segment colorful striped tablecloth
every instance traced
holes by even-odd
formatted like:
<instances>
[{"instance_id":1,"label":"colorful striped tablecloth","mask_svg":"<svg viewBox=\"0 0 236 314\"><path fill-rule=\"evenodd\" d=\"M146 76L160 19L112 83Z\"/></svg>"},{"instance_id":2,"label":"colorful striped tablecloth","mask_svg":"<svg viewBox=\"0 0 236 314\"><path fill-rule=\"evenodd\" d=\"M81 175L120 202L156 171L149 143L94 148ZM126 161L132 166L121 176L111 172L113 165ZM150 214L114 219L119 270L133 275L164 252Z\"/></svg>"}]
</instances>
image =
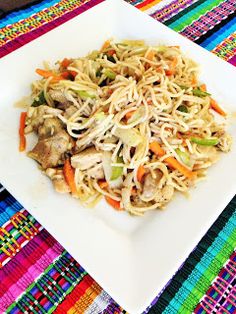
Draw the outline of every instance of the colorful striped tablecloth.
<instances>
[{"instance_id":1,"label":"colorful striped tablecloth","mask_svg":"<svg viewBox=\"0 0 236 314\"><path fill-rule=\"evenodd\" d=\"M83 313L92 314L103 313L118 314L127 312L118 305L86 271L29 213L21 204L0 185L0 313ZM227 314L236 312L236 196L202 239L179 270L144 313L223 313ZM236 66L236 0L129 0L128 2L158 20L232 64ZM8 1L0 1L0 57L5 55L99 3L104 0L50 0L44 1L20 0L11 2L16 6L11 6Z\"/></svg>"}]
</instances>

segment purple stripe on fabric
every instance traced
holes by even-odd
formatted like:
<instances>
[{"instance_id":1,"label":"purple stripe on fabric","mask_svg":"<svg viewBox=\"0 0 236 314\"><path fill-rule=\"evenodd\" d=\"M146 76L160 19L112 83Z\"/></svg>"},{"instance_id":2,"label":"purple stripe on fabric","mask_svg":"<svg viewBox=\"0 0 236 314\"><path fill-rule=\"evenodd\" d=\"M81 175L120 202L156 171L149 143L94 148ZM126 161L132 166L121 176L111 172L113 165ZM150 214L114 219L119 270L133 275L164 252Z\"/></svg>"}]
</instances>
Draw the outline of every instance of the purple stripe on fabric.
<instances>
[{"instance_id":1,"label":"purple stripe on fabric","mask_svg":"<svg viewBox=\"0 0 236 314\"><path fill-rule=\"evenodd\" d=\"M5 45L0 48L0 58L4 56L26 44L41 36L51 30L66 22L71 19L84 12L96 5L104 1L105 0L92 0L88 3L86 3L70 12L66 13L62 16L46 24L41 26L37 29L33 30L26 34L23 34L11 41L6 43Z\"/></svg>"},{"instance_id":2,"label":"purple stripe on fabric","mask_svg":"<svg viewBox=\"0 0 236 314\"><path fill-rule=\"evenodd\" d=\"M236 53L232 58L228 60L228 62L235 66L236 66Z\"/></svg>"},{"instance_id":3,"label":"purple stripe on fabric","mask_svg":"<svg viewBox=\"0 0 236 314\"><path fill-rule=\"evenodd\" d=\"M195 0L185 0L179 1L181 0L176 0L174 1L160 9L151 14L152 17L156 19L160 22L164 23L165 21L169 19L173 16L177 14L181 11L195 2L197 1Z\"/></svg>"}]
</instances>

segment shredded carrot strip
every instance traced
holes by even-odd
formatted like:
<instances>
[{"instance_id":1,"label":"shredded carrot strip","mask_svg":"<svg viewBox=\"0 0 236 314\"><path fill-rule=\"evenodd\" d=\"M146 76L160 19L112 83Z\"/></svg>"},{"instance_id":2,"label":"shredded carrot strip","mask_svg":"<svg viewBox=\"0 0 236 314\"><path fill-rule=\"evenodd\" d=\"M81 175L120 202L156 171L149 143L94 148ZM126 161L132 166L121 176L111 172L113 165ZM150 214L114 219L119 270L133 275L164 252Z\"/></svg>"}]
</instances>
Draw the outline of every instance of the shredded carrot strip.
<instances>
[{"instance_id":1,"label":"shredded carrot strip","mask_svg":"<svg viewBox=\"0 0 236 314\"><path fill-rule=\"evenodd\" d=\"M170 63L169 68L169 70L165 70L165 74L168 76L174 75L175 73L176 68L178 61L177 57L174 57Z\"/></svg>"},{"instance_id":2,"label":"shredded carrot strip","mask_svg":"<svg viewBox=\"0 0 236 314\"><path fill-rule=\"evenodd\" d=\"M165 155L165 151L163 150L158 142L154 141L153 143L152 141L149 145L149 149L156 155L160 157L161 157Z\"/></svg>"},{"instance_id":3,"label":"shredded carrot strip","mask_svg":"<svg viewBox=\"0 0 236 314\"><path fill-rule=\"evenodd\" d=\"M206 84L202 84L200 87L201 90L205 92L207 91L207 89Z\"/></svg>"},{"instance_id":4,"label":"shredded carrot strip","mask_svg":"<svg viewBox=\"0 0 236 314\"><path fill-rule=\"evenodd\" d=\"M108 204L114 208L118 210L123 210L121 207L120 202L113 199L108 196L105 196L105 198Z\"/></svg>"},{"instance_id":5,"label":"shredded carrot strip","mask_svg":"<svg viewBox=\"0 0 236 314\"><path fill-rule=\"evenodd\" d=\"M22 112L20 116L20 120L19 133L20 140L19 147L19 151L22 152L25 150L26 146L26 138L24 133L25 125L27 114L27 112Z\"/></svg>"},{"instance_id":6,"label":"shredded carrot strip","mask_svg":"<svg viewBox=\"0 0 236 314\"><path fill-rule=\"evenodd\" d=\"M61 63L61 65L63 68L67 68L72 62L73 61L67 58L64 58Z\"/></svg>"},{"instance_id":7,"label":"shredded carrot strip","mask_svg":"<svg viewBox=\"0 0 236 314\"><path fill-rule=\"evenodd\" d=\"M113 49L110 50L105 53L110 56L112 56L117 52Z\"/></svg>"},{"instance_id":8,"label":"shredded carrot strip","mask_svg":"<svg viewBox=\"0 0 236 314\"><path fill-rule=\"evenodd\" d=\"M128 120L131 118L135 111L136 110L134 110L127 112L125 115L125 119Z\"/></svg>"},{"instance_id":9,"label":"shredded carrot strip","mask_svg":"<svg viewBox=\"0 0 236 314\"><path fill-rule=\"evenodd\" d=\"M221 115L225 117L227 115L225 111L221 108L215 100L211 98L210 100L210 104L211 108Z\"/></svg>"},{"instance_id":10,"label":"shredded carrot strip","mask_svg":"<svg viewBox=\"0 0 236 314\"><path fill-rule=\"evenodd\" d=\"M72 167L69 159L66 159L65 163L64 164L63 171L65 179L71 190L72 194L76 195L77 194L77 190L75 182L74 169Z\"/></svg>"},{"instance_id":11,"label":"shredded carrot strip","mask_svg":"<svg viewBox=\"0 0 236 314\"><path fill-rule=\"evenodd\" d=\"M106 40L101 48L101 51L103 51L107 49L110 45L110 40L107 40L107 42Z\"/></svg>"},{"instance_id":12,"label":"shredded carrot strip","mask_svg":"<svg viewBox=\"0 0 236 314\"><path fill-rule=\"evenodd\" d=\"M107 181L103 180L99 180L98 183L98 184L102 190L103 189L108 188L109 185L108 185Z\"/></svg>"},{"instance_id":13,"label":"shredded carrot strip","mask_svg":"<svg viewBox=\"0 0 236 314\"><path fill-rule=\"evenodd\" d=\"M52 78L51 82L52 80L52 82L56 82L61 80L65 78L61 75L57 75L55 74L51 71L40 69L36 69L36 73L45 78L53 77Z\"/></svg>"},{"instance_id":14,"label":"shredded carrot strip","mask_svg":"<svg viewBox=\"0 0 236 314\"><path fill-rule=\"evenodd\" d=\"M140 165L137 172L137 180L141 183L143 179L146 172L146 168L145 170L144 166Z\"/></svg>"},{"instance_id":15,"label":"shredded carrot strip","mask_svg":"<svg viewBox=\"0 0 236 314\"><path fill-rule=\"evenodd\" d=\"M151 61L153 60L155 55L155 51L151 50L150 50L147 55L146 58Z\"/></svg>"},{"instance_id":16,"label":"shredded carrot strip","mask_svg":"<svg viewBox=\"0 0 236 314\"><path fill-rule=\"evenodd\" d=\"M165 162L171 167L179 171L180 172L186 177L190 179L193 179L195 175L195 173L191 171L184 166L177 160L173 157L167 157L166 159L165 157Z\"/></svg>"},{"instance_id":17,"label":"shredded carrot strip","mask_svg":"<svg viewBox=\"0 0 236 314\"><path fill-rule=\"evenodd\" d=\"M197 79L196 75L193 75L191 82L193 86L194 84L194 87L197 83Z\"/></svg>"},{"instance_id":18,"label":"shredded carrot strip","mask_svg":"<svg viewBox=\"0 0 236 314\"><path fill-rule=\"evenodd\" d=\"M190 179L193 179L195 175L194 172L193 172L188 169L183 165L177 161L174 157L168 157L163 160L169 165L169 166L177 170L183 174L185 176ZM152 152L158 156L161 157L165 155L165 151L163 150L158 142L154 142L150 143L149 147Z\"/></svg>"}]
</instances>

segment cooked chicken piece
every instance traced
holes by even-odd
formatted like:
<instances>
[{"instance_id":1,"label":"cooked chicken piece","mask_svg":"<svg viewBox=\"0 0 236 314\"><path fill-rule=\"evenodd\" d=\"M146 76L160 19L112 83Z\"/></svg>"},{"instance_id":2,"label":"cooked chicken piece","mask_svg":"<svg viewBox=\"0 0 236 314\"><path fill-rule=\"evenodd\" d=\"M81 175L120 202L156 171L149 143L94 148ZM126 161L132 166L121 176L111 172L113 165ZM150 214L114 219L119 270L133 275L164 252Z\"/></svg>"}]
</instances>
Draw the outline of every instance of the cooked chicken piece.
<instances>
[{"instance_id":1,"label":"cooked chicken piece","mask_svg":"<svg viewBox=\"0 0 236 314\"><path fill-rule=\"evenodd\" d=\"M219 136L218 134L219 140L220 140L218 144L217 143L216 147L223 152L227 153L228 152L231 150L232 142L232 137L228 134L226 132L222 132L224 133Z\"/></svg>"},{"instance_id":2,"label":"cooked chicken piece","mask_svg":"<svg viewBox=\"0 0 236 314\"><path fill-rule=\"evenodd\" d=\"M31 107L29 108L27 116L28 116L27 125L29 124L32 126L33 130L37 132L38 131L38 127L43 124L44 120L45 120L45 116L49 116L56 117L62 112L60 109L56 109L48 106L40 105L42 106L35 107Z\"/></svg>"},{"instance_id":3,"label":"cooked chicken piece","mask_svg":"<svg viewBox=\"0 0 236 314\"><path fill-rule=\"evenodd\" d=\"M167 185L165 185L162 189L161 188L159 192L155 197L155 201L159 203L164 204L170 201L174 193L174 189L173 186Z\"/></svg>"},{"instance_id":4,"label":"cooked chicken piece","mask_svg":"<svg viewBox=\"0 0 236 314\"><path fill-rule=\"evenodd\" d=\"M68 107L65 111L64 117L67 119L71 117L71 116L79 109L74 106L72 105Z\"/></svg>"},{"instance_id":5,"label":"cooked chicken piece","mask_svg":"<svg viewBox=\"0 0 236 314\"><path fill-rule=\"evenodd\" d=\"M61 169L48 168L45 173L46 173L47 176L51 178L53 185L56 191L60 193L69 193L71 190L65 179L63 172L63 170Z\"/></svg>"},{"instance_id":6,"label":"cooked chicken piece","mask_svg":"<svg viewBox=\"0 0 236 314\"><path fill-rule=\"evenodd\" d=\"M96 179L103 179L104 177L104 171L101 163L98 164L91 168L87 170L87 172L88 176L89 176Z\"/></svg>"},{"instance_id":7,"label":"cooked chicken piece","mask_svg":"<svg viewBox=\"0 0 236 314\"><path fill-rule=\"evenodd\" d=\"M38 127L38 134L40 138L50 137L51 136L56 134L61 130L62 130L63 125L61 121L57 118L49 118L45 119L42 125Z\"/></svg>"},{"instance_id":8,"label":"cooked chicken piece","mask_svg":"<svg viewBox=\"0 0 236 314\"><path fill-rule=\"evenodd\" d=\"M75 155L71 158L71 161L72 167L76 168L80 168L82 170L88 169L101 162L102 160L102 153L98 151L93 147L91 147Z\"/></svg>"},{"instance_id":9,"label":"cooked chicken piece","mask_svg":"<svg viewBox=\"0 0 236 314\"><path fill-rule=\"evenodd\" d=\"M150 174L152 173L147 174L144 180L143 190L142 192L142 196L145 200L149 200L153 199L158 189L158 183L161 179L163 175L163 173L159 170L157 169L155 172L155 178Z\"/></svg>"},{"instance_id":10,"label":"cooked chicken piece","mask_svg":"<svg viewBox=\"0 0 236 314\"><path fill-rule=\"evenodd\" d=\"M58 90L51 90L48 92L52 99L57 102L56 107L60 109L64 109L68 108L71 104L71 103L66 97L64 93Z\"/></svg>"},{"instance_id":11,"label":"cooked chicken piece","mask_svg":"<svg viewBox=\"0 0 236 314\"><path fill-rule=\"evenodd\" d=\"M28 153L28 156L34 159L40 163L43 169L47 169L48 168L57 166L59 162L62 158L64 153L71 149L72 145L70 140L70 136L63 129L56 134L55 135L48 138L43 139L39 139L39 141L33 149L33 150Z\"/></svg>"}]
</instances>

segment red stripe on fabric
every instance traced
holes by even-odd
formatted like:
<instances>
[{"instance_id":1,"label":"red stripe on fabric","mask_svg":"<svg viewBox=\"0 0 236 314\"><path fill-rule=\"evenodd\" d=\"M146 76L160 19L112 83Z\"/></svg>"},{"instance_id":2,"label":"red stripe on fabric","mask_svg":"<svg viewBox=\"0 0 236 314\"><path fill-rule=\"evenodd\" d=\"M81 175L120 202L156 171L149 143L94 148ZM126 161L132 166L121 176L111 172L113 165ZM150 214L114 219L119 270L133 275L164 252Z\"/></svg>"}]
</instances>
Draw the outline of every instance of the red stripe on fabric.
<instances>
[{"instance_id":1,"label":"red stripe on fabric","mask_svg":"<svg viewBox=\"0 0 236 314\"><path fill-rule=\"evenodd\" d=\"M63 314L67 313L67 311L74 306L85 293L88 288L94 283L95 283L94 279L87 274L82 280L81 282L76 285L74 289L58 306L54 312L54 314Z\"/></svg>"},{"instance_id":2,"label":"red stripe on fabric","mask_svg":"<svg viewBox=\"0 0 236 314\"><path fill-rule=\"evenodd\" d=\"M20 252L10 261L3 267L0 273L0 281L1 285L0 294L0 298L4 294L9 290L11 286L18 282L28 272L27 281L33 282L35 278L34 273L34 266L50 248L54 247L54 250L58 255L62 253L64 249L46 230L42 230L39 234L34 237L26 246L22 248ZM40 265L37 265L37 269L41 269L42 271L46 268L51 264L52 260L49 255L44 257L46 258L41 261ZM22 283L24 287L24 283L22 282Z\"/></svg>"},{"instance_id":3,"label":"red stripe on fabric","mask_svg":"<svg viewBox=\"0 0 236 314\"><path fill-rule=\"evenodd\" d=\"M93 7L98 4L104 1L105 0L92 0L88 3L86 3L70 12L66 13L62 16L57 19L50 22L46 24L41 26L37 29L33 30L30 32L26 34L21 35L15 39L9 42L8 42L0 48L0 58L5 56L15 50L30 42L62 24Z\"/></svg>"},{"instance_id":4,"label":"red stripe on fabric","mask_svg":"<svg viewBox=\"0 0 236 314\"><path fill-rule=\"evenodd\" d=\"M143 2L138 4L139 5L134 6L139 9L146 6L147 5L153 2L155 0L147 0Z\"/></svg>"}]
</instances>

